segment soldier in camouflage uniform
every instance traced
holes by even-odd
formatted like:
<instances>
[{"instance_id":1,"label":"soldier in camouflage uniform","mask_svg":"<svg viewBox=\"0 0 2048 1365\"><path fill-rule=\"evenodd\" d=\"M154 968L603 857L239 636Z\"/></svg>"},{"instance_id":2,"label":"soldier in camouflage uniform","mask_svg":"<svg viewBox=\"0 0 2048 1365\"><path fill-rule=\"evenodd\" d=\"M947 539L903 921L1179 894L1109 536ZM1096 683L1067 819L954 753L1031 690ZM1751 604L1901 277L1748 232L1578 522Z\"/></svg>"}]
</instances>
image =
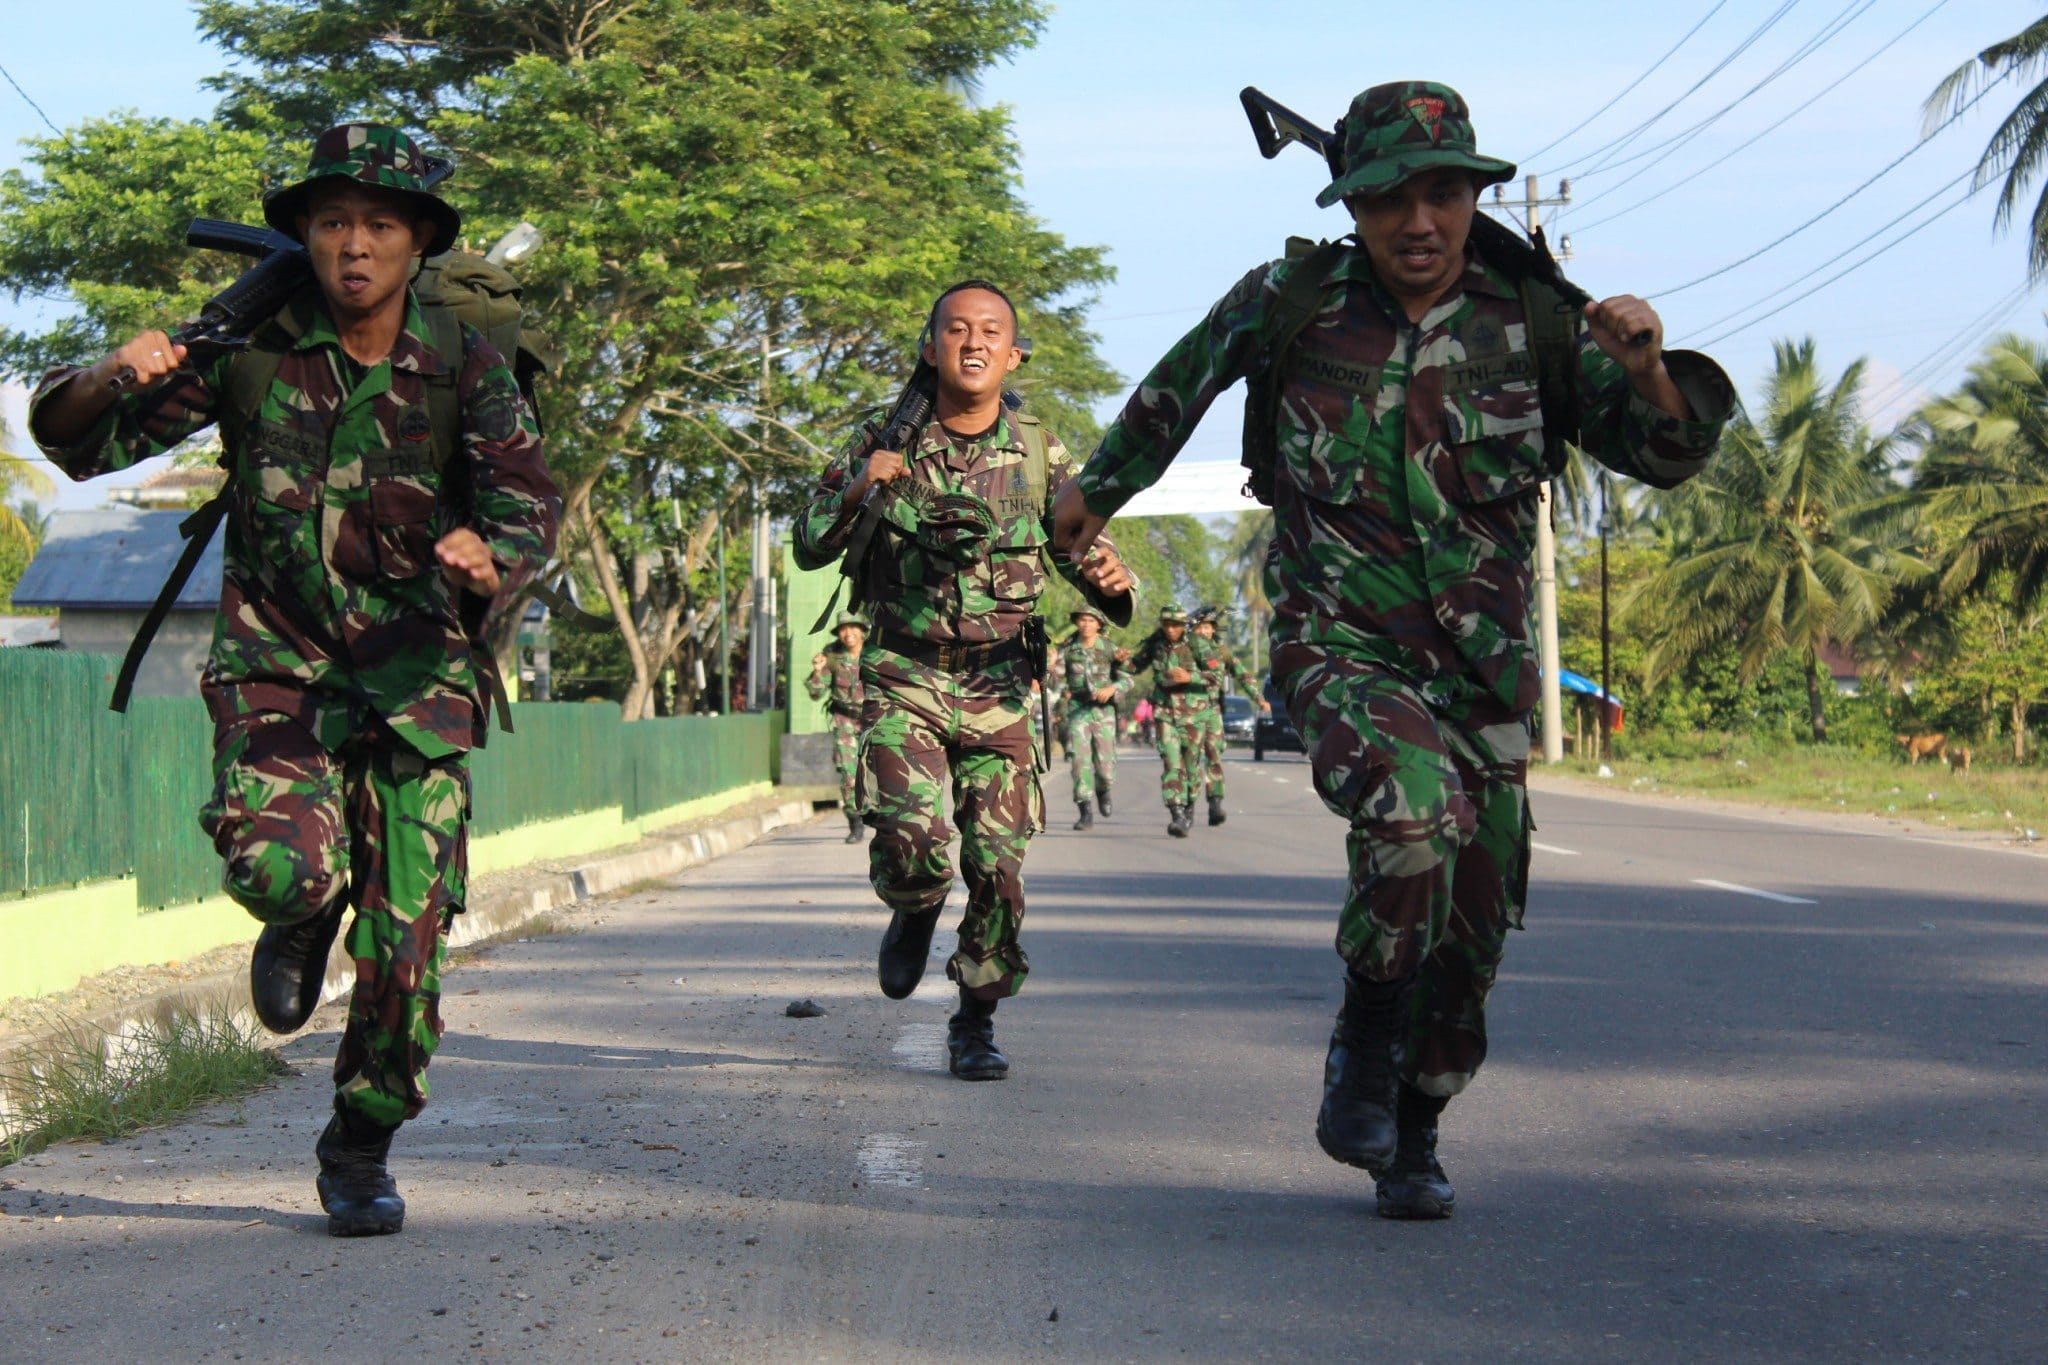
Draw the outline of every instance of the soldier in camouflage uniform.
<instances>
[{"instance_id":1,"label":"soldier in camouflage uniform","mask_svg":"<svg viewBox=\"0 0 2048 1365\"><path fill-rule=\"evenodd\" d=\"M492 669L482 630L488 617L552 552L561 499L543 461L541 439L506 360L476 331L463 328L461 355L440 355L408 282L421 257L449 249L460 226L456 211L422 186L419 149L395 128L349 123L318 138L306 179L265 198L267 221L306 244L317 282L279 315L296 329L249 425L221 430L230 476L221 606L200 687L216 728L213 794L200 817L225 862L225 890L265 925L252 956L251 992L259 1018L279 1033L298 1029L316 1006L329 950L347 908L356 910L346 943L358 976L335 1067L334 1115L318 1142L319 1190L334 1235L397 1232L405 1209L385 1165L392 1134L427 1103L426 1067L440 1036L439 983L448 919L465 904L468 750L483 742ZM163 331L147 331L87 369L52 370L33 398L30 427L46 453L76 479L126 468L227 415L235 366L255 360L224 355L195 367ZM446 466L436 462L427 386L453 384L461 424ZM116 398L108 382L126 366L136 383Z\"/></svg>"},{"instance_id":2,"label":"soldier in camouflage uniform","mask_svg":"<svg viewBox=\"0 0 2048 1365\"><path fill-rule=\"evenodd\" d=\"M862 708L864 699L860 664L868 623L859 613L847 612L840 616L835 627L836 642L814 657L805 688L813 701L826 702L834 739L834 766L840 778L842 809L848 824L847 844L858 844L864 839L857 789Z\"/></svg>"},{"instance_id":3,"label":"soldier in camouflage uniform","mask_svg":"<svg viewBox=\"0 0 2048 1365\"><path fill-rule=\"evenodd\" d=\"M1117 701L1129 691L1133 681L1126 655L1100 634L1107 621L1095 607L1084 604L1070 613L1077 632L1062 651L1063 675L1067 698L1066 743L1078 816L1072 828L1078 831L1092 829L1097 808L1105 818L1110 815L1117 757Z\"/></svg>"},{"instance_id":4,"label":"soldier in camouflage uniform","mask_svg":"<svg viewBox=\"0 0 2048 1365\"><path fill-rule=\"evenodd\" d=\"M1477 154L1465 102L1445 86L1420 82L1378 86L1357 96L1340 131L1344 172L1321 193L1321 205L1345 202L1359 231L1322 281L1319 307L1283 360L1276 407L1275 543L1265 584L1274 608L1272 674L1304 739L1321 799L1348 822L1351 881L1336 940L1347 967L1345 1003L1333 1035L1317 1138L1331 1156L1375 1173L1380 1210L1387 1217L1446 1217L1454 1197L1434 1152L1440 1110L1471 1081L1487 1050L1483 1007L1509 930L1522 919L1530 842L1524 781L1539 680L1531 619L1533 541L1548 453L1526 322L1514 282L1467 244L1479 189L1513 176L1513 165ZM1662 488L1678 484L1703 468L1735 403L1728 377L1702 354L1663 351L1661 321L1645 301L1622 295L1584 306L1574 365L1582 449L1608 467ZM1081 550L1113 512L1160 476L1217 394L1241 377L1269 372L1261 338L1295 262L1276 261L1250 272L1146 376L1057 510L1058 543Z\"/></svg>"},{"instance_id":5,"label":"soldier in camouflage uniform","mask_svg":"<svg viewBox=\"0 0 2048 1365\"><path fill-rule=\"evenodd\" d=\"M1208 684L1212 705L1200 715L1201 766L1207 785L1208 825L1219 826L1226 822L1223 758L1225 747L1223 703L1232 683L1264 713L1271 710L1254 678L1226 644L1217 638L1217 621L1221 608L1203 608L1194 615L1192 626L1195 647L1202 660L1204 681Z\"/></svg>"},{"instance_id":6,"label":"soldier in camouflage uniform","mask_svg":"<svg viewBox=\"0 0 2048 1365\"><path fill-rule=\"evenodd\" d=\"M907 998L919 983L953 876L944 801L950 789L968 898L947 972L960 991L948 1038L951 1071L966 1080L999 1079L1009 1064L994 1044L992 1020L998 1001L1019 991L1029 967L1017 935L1024 909L1021 862L1043 814L1027 716L1043 646L1032 615L1050 562L1114 619L1129 620L1131 580L1112 548L1103 545L1082 560L1052 559L1046 517L1075 470L1068 452L1027 414L1005 411L1004 378L1021 363L1015 310L999 288L978 279L954 286L938 297L930 317L923 357L937 370L935 417L909 452L877 449L875 425L864 428L829 467L795 529L795 556L808 569L839 559L864 526L872 535L856 578L876 625L862 659L864 702L860 800L870 827L870 883L893 913L878 956L879 984L891 999Z\"/></svg>"},{"instance_id":7,"label":"soldier in camouflage uniform","mask_svg":"<svg viewBox=\"0 0 2048 1365\"><path fill-rule=\"evenodd\" d=\"M1185 839L1192 827L1193 800L1202 780L1201 739L1204 712L1212 707L1211 694L1203 676L1203 663L1188 635L1188 615L1176 605L1161 608L1156 629L1136 649L1130 664L1132 674L1153 671L1152 701L1155 730L1155 745L1162 759L1161 794L1169 815L1168 834Z\"/></svg>"}]
</instances>

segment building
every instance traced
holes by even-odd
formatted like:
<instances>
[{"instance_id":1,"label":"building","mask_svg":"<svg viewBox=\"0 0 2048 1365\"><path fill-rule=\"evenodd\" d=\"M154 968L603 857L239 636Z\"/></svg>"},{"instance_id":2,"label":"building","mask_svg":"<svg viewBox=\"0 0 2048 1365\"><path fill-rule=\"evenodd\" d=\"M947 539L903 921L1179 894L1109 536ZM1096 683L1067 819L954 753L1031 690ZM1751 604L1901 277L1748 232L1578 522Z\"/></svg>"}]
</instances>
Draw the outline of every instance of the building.
<instances>
[{"instance_id":1,"label":"building","mask_svg":"<svg viewBox=\"0 0 2048 1365\"><path fill-rule=\"evenodd\" d=\"M188 512L116 504L83 511L58 511L52 515L41 547L24 572L11 598L17 606L55 609L61 648L75 652L122 656L178 560L184 544L178 529ZM157 634L137 676L133 692L139 696L191 696L209 650L224 570L219 535L215 535Z\"/></svg>"}]
</instances>

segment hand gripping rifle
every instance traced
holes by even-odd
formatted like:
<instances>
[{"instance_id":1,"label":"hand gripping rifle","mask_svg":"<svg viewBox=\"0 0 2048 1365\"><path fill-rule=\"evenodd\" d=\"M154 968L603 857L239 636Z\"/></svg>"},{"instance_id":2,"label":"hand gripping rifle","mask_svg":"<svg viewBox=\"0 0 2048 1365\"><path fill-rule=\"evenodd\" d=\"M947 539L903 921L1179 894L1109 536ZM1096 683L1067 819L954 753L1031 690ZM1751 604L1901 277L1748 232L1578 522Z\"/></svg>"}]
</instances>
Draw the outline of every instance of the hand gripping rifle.
<instances>
[{"instance_id":1,"label":"hand gripping rifle","mask_svg":"<svg viewBox=\"0 0 2048 1365\"><path fill-rule=\"evenodd\" d=\"M1534 278L1549 286L1566 302L1580 309L1595 300L1583 289L1565 277L1549 249L1540 226L1527 239L1483 211L1474 214L1469 236L1488 260L1514 278ZM1340 133L1324 130L1250 85L1240 91L1240 101L1249 119L1261 156L1272 160L1288 143L1297 143L1321 155L1335 180L1344 173ZM1649 343L1652 332L1645 330L1628 339L1634 346Z\"/></svg>"},{"instance_id":2,"label":"hand gripping rifle","mask_svg":"<svg viewBox=\"0 0 2048 1365\"><path fill-rule=\"evenodd\" d=\"M186 245L198 248L230 251L257 258L257 262L202 308L199 317L171 333L172 343L187 347L187 362L203 361L222 352L247 348L254 330L273 315L314 278L305 246L271 229L210 219L195 219L187 226ZM421 184L430 188L449 178L455 168L451 159L427 156ZM116 394L136 383L133 367L125 367L107 383Z\"/></svg>"}]
</instances>

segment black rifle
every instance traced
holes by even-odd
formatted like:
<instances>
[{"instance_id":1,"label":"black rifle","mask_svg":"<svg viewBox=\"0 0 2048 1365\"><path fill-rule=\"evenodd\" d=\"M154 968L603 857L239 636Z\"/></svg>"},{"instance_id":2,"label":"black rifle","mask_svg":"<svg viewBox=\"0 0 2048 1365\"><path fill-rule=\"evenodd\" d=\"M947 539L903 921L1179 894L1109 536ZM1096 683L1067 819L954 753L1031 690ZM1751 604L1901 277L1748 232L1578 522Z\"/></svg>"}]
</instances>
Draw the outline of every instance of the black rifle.
<instances>
[{"instance_id":1,"label":"black rifle","mask_svg":"<svg viewBox=\"0 0 2048 1365\"><path fill-rule=\"evenodd\" d=\"M271 229L208 219L195 219L187 226L186 245L199 248L230 251L257 258L257 262L203 307L198 318L171 333L172 343L187 347L187 363L202 362L222 352L247 348L253 331L276 313L314 278L305 246ZM429 188L447 179L454 169L452 160L427 156L421 184ZM117 394L132 386L136 378L133 367L125 367L107 383Z\"/></svg>"},{"instance_id":2,"label":"black rifle","mask_svg":"<svg viewBox=\"0 0 2048 1365\"><path fill-rule=\"evenodd\" d=\"M1476 212L1469 235L1487 259L1514 278L1534 278L1551 287L1568 303L1578 307L1594 301L1590 295L1563 275L1539 227L1527 239L1484 212ZM1240 101L1250 122L1261 156L1272 160L1288 143L1298 143L1322 156L1334 180L1344 174L1340 136L1318 126L1249 85L1240 91ZM1631 344L1646 345L1653 334L1646 329L1630 338Z\"/></svg>"}]
</instances>

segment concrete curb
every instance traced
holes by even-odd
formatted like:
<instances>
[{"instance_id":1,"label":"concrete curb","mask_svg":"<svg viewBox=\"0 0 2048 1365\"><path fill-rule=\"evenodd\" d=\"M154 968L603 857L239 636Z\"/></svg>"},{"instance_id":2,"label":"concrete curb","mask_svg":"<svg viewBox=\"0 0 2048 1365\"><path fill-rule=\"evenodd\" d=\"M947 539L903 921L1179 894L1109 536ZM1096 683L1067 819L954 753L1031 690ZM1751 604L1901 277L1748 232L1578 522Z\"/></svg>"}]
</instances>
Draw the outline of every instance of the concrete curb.
<instances>
[{"instance_id":1,"label":"concrete curb","mask_svg":"<svg viewBox=\"0 0 2048 1365\"><path fill-rule=\"evenodd\" d=\"M538 871L510 886L475 898L449 929L448 946L458 948L506 934L550 912L644 882L663 879L744 848L774 830L814 819L816 801L837 800L837 789L793 788L774 793L774 803L710 819L648 845L606 855L561 871ZM230 1012L253 1032L263 1032L249 1008L245 969L190 979L169 990L70 1021L59 1031L22 1038L0 1050L0 1065L34 1064L34 1060L79 1033L104 1033L111 1052L119 1053L141 1025L181 1013ZM322 1006L344 996L354 985L355 966L338 939L323 983ZM0 1096L0 1115L5 1113L4 1096Z\"/></svg>"}]
</instances>

